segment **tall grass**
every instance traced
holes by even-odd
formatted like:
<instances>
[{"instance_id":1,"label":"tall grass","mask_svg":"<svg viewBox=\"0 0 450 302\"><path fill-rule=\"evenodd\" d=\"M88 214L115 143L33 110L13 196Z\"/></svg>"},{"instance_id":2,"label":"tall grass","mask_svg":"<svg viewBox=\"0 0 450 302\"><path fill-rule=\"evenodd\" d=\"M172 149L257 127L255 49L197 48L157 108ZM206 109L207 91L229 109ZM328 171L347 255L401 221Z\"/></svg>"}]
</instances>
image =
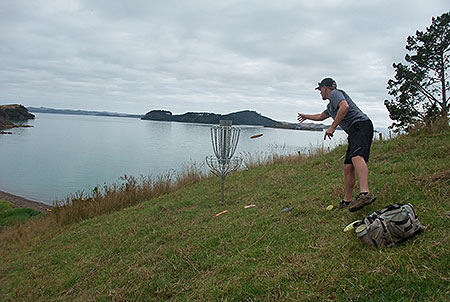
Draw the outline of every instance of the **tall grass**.
<instances>
[{"instance_id":1,"label":"tall grass","mask_svg":"<svg viewBox=\"0 0 450 302\"><path fill-rule=\"evenodd\" d=\"M433 120L419 121L407 129L407 133L414 136L425 134L430 134L435 133L441 131L445 131L449 129L450 129L450 119L447 117L440 117L439 119Z\"/></svg>"},{"instance_id":2,"label":"tall grass","mask_svg":"<svg viewBox=\"0 0 450 302\"><path fill-rule=\"evenodd\" d=\"M62 202L57 202L52 214L50 217L54 219L56 223L63 225L72 223L104 214L113 212L136 204L145 200L150 200L165 194L175 191L180 188L197 182L203 179L207 176L202 165L194 163L189 165L184 164L180 172L171 169L166 173L153 179L151 176L144 176L142 175L138 177L126 175L120 177L120 182L110 185L104 184L104 187L97 186L87 195L83 193L79 193L74 196L68 198Z\"/></svg>"},{"instance_id":3,"label":"tall grass","mask_svg":"<svg viewBox=\"0 0 450 302\"><path fill-rule=\"evenodd\" d=\"M126 175L120 177L120 182L109 185L97 186L90 192L78 192L69 196L64 200L56 201L55 206L49 213L40 219L35 219L3 229L0 233L0 243L5 242L33 242L32 238L38 234L50 236L53 232L57 231L58 226L66 226L87 219L117 211L144 201L150 200L200 181L208 176L202 165L193 163L189 165L185 164L180 171L170 170L166 173L155 178L142 176L138 177Z\"/></svg>"}]
</instances>

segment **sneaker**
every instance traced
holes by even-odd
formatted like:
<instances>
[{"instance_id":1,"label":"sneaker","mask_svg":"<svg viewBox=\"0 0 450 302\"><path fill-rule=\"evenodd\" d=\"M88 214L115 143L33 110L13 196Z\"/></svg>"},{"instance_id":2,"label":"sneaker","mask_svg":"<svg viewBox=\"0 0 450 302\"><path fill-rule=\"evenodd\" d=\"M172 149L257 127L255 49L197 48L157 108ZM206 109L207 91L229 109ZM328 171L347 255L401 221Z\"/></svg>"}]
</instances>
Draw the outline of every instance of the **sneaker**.
<instances>
[{"instance_id":1,"label":"sneaker","mask_svg":"<svg viewBox=\"0 0 450 302\"><path fill-rule=\"evenodd\" d=\"M348 201L342 200L338 205L337 209L338 208L340 210L345 208L348 207L351 202L352 201Z\"/></svg>"},{"instance_id":2,"label":"sneaker","mask_svg":"<svg viewBox=\"0 0 450 302\"><path fill-rule=\"evenodd\" d=\"M360 194L356 197L356 199L351 202L349 206L349 211L352 212L362 209L365 206L370 204L376 200L376 196L375 196L371 193L369 193L364 195Z\"/></svg>"}]
</instances>

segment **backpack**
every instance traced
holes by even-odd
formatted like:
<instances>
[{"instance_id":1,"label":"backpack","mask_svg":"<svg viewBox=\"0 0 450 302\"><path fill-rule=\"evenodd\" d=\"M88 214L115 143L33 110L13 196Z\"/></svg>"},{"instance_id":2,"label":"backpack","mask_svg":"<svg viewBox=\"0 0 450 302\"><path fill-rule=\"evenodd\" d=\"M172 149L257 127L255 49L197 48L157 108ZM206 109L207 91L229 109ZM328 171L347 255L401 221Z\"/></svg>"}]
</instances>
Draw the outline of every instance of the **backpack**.
<instances>
[{"instance_id":1,"label":"backpack","mask_svg":"<svg viewBox=\"0 0 450 302\"><path fill-rule=\"evenodd\" d=\"M386 246L391 247L408 239L422 232L425 228L419 221L412 204L405 204L395 203L387 206L380 211L374 212L367 216L360 222L354 225L356 235L365 243L373 247L377 247Z\"/></svg>"}]
</instances>

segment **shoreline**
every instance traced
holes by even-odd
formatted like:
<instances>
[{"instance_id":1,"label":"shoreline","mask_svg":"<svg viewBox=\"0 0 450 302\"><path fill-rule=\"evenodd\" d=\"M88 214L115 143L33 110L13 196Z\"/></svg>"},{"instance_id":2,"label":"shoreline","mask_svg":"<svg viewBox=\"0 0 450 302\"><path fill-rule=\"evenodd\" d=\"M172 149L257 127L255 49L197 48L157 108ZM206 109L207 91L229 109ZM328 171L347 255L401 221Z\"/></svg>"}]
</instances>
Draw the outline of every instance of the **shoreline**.
<instances>
[{"instance_id":1,"label":"shoreline","mask_svg":"<svg viewBox=\"0 0 450 302\"><path fill-rule=\"evenodd\" d=\"M12 203L14 208L29 208L42 212L47 212L47 209L51 209L54 207L43 203L30 200L7 192L1 191L0 192L0 199Z\"/></svg>"}]
</instances>

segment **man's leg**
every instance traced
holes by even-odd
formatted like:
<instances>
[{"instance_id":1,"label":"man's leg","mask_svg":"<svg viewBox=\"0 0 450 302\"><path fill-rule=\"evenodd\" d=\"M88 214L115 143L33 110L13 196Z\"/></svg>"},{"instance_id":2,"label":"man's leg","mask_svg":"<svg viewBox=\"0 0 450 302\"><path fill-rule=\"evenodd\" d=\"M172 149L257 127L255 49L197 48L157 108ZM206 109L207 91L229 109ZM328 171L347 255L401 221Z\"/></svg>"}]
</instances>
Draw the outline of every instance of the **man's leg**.
<instances>
[{"instance_id":1,"label":"man's leg","mask_svg":"<svg viewBox=\"0 0 450 302\"><path fill-rule=\"evenodd\" d=\"M355 172L353 164L344 164L344 170L345 190L345 194L344 201L346 201L350 202L352 199L354 186L356 181L355 174Z\"/></svg>"},{"instance_id":2,"label":"man's leg","mask_svg":"<svg viewBox=\"0 0 450 302\"><path fill-rule=\"evenodd\" d=\"M352 161L354 169L355 170L358 177L359 184L360 188L360 192L370 192L369 190L368 177L368 168L363 156L354 156L353 158L352 156Z\"/></svg>"},{"instance_id":3,"label":"man's leg","mask_svg":"<svg viewBox=\"0 0 450 302\"><path fill-rule=\"evenodd\" d=\"M347 158L346 156L347 163L349 163L349 157L359 180L360 194L350 203L349 208L350 212L356 211L370 204L376 200L376 197L369 190L367 161L368 161L370 153L370 148L373 136L373 126L371 121L365 121L357 124L360 128L354 130L356 131L349 134L349 150L352 150Z\"/></svg>"}]
</instances>

